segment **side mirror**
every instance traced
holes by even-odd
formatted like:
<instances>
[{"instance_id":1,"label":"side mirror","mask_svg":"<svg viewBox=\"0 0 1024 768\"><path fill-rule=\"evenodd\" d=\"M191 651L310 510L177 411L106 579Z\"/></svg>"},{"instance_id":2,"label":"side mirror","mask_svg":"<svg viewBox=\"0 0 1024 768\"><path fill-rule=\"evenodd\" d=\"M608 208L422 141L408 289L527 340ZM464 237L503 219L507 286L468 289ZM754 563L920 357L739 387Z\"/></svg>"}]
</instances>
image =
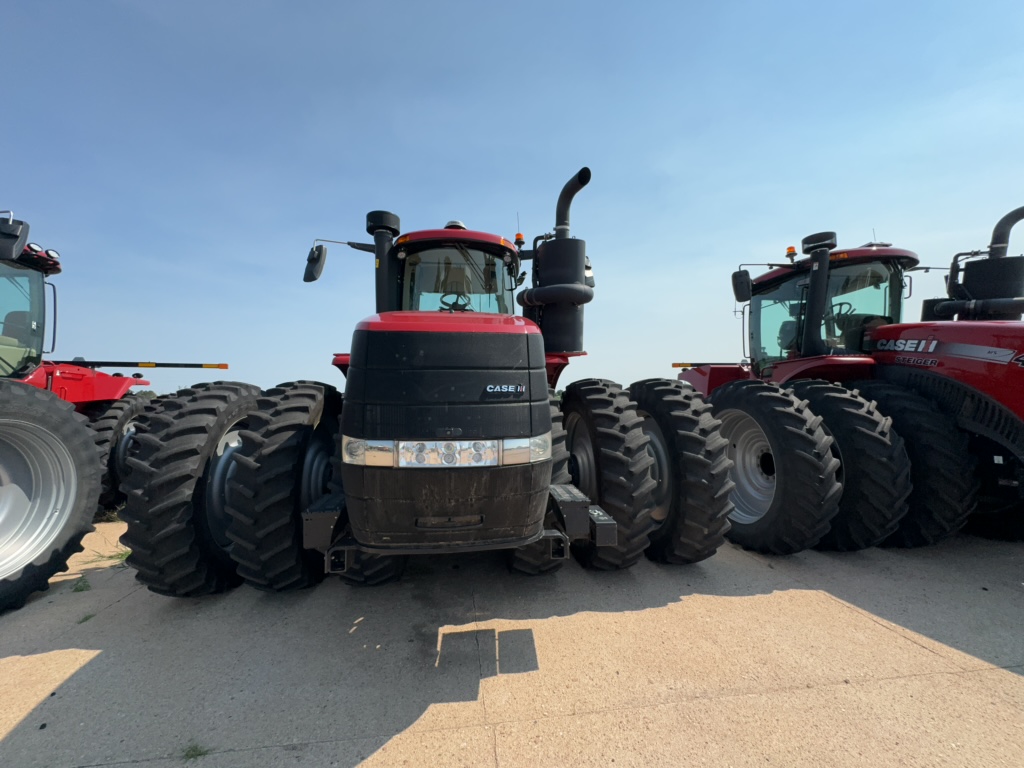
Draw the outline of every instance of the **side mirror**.
<instances>
[{"instance_id":1,"label":"side mirror","mask_svg":"<svg viewBox=\"0 0 1024 768\"><path fill-rule=\"evenodd\" d=\"M745 270L740 270L732 273L732 282L735 299L739 303L744 303L750 301L752 294L752 281L749 271Z\"/></svg>"},{"instance_id":2,"label":"side mirror","mask_svg":"<svg viewBox=\"0 0 1024 768\"><path fill-rule=\"evenodd\" d=\"M303 279L306 283L316 281L320 277L326 260L327 248L321 244L311 248L307 257L307 262Z\"/></svg>"}]
</instances>

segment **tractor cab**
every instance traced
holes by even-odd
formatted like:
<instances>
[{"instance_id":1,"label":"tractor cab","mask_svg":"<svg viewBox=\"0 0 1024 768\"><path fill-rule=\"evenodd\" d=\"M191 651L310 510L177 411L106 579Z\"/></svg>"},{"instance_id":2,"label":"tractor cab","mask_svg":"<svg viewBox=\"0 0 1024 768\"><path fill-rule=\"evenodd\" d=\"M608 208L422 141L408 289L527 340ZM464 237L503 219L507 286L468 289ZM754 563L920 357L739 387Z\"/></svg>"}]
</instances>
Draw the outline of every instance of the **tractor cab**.
<instances>
[{"instance_id":1,"label":"tractor cab","mask_svg":"<svg viewBox=\"0 0 1024 768\"><path fill-rule=\"evenodd\" d=\"M42 273L28 267L0 260L0 378L20 377L29 370L39 365L42 359L44 328L44 278Z\"/></svg>"},{"instance_id":2,"label":"tractor cab","mask_svg":"<svg viewBox=\"0 0 1024 768\"><path fill-rule=\"evenodd\" d=\"M905 270L917 264L916 254L884 244L870 243L855 249L839 250L829 248L823 264L812 258L796 261L794 248L789 249L790 264L773 265L773 270L751 281L745 269L736 273L733 279L739 301L749 301L749 336L751 365L760 376L782 361L825 355L862 355L870 351L871 330L877 326L900 322Z\"/></svg>"},{"instance_id":3,"label":"tractor cab","mask_svg":"<svg viewBox=\"0 0 1024 768\"><path fill-rule=\"evenodd\" d=\"M514 292L518 284L519 255L512 243L501 237L485 233L468 231L457 222L451 222L445 229L415 232L400 236L387 256L397 262L395 276L400 286L398 310L407 311L476 312L505 315L515 314Z\"/></svg>"},{"instance_id":4,"label":"tractor cab","mask_svg":"<svg viewBox=\"0 0 1024 768\"><path fill-rule=\"evenodd\" d=\"M27 242L29 225L14 219L12 212L4 211L7 219L0 219L0 378L21 378L41 363L44 344L45 316L45 298L44 293L45 277L62 271L57 251L43 249L34 243Z\"/></svg>"}]
</instances>

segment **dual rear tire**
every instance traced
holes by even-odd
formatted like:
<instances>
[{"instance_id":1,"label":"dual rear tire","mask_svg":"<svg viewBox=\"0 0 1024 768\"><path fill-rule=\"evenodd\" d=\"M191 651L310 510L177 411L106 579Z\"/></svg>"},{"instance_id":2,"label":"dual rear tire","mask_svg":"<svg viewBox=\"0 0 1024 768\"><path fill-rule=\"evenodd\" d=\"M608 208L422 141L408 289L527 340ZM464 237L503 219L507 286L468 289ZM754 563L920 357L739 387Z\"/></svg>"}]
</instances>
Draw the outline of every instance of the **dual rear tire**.
<instances>
[{"instance_id":1,"label":"dual rear tire","mask_svg":"<svg viewBox=\"0 0 1024 768\"><path fill-rule=\"evenodd\" d=\"M564 394L562 406L569 456L569 474L574 485L615 520L617 527L616 546L598 547L591 542L575 545L576 556L585 566L601 570L616 570L630 567L640 559L650 543L652 500L656 483L650 472L655 461L649 450L650 438L643 432L643 421L628 393L620 385L605 380L589 379L570 384Z\"/></svg>"},{"instance_id":2,"label":"dual rear tire","mask_svg":"<svg viewBox=\"0 0 1024 768\"><path fill-rule=\"evenodd\" d=\"M721 434L721 422L714 417L711 406L695 390L679 381L652 379L634 383L629 390L643 421L643 429L650 439L650 451L655 460L652 469L656 483L651 517L653 524L647 556L658 563L691 564L710 558L723 543L730 527L729 516L733 508L730 498L733 486L730 476L731 463L727 454L728 443Z\"/></svg>"},{"instance_id":3,"label":"dual rear tire","mask_svg":"<svg viewBox=\"0 0 1024 768\"><path fill-rule=\"evenodd\" d=\"M245 582L264 591L288 591L319 583L325 572L322 553L303 548L301 513L321 497L340 488L338 425L342 397L333 387L313 382L295 382L261 393L258 387L234 382L216 382L182 390L138 418L138 428L126 463L131 472L122 486L128 500L122 515L128 526L121 542L131 550L127 563L136 569L136 578L155 593L178 597L190 597L221 592ZM358 554L355 567L342 577L353 584L377 584L398 577L402 560Z\"/></svg>"},{"instance_id":4,"label":"dual rear tire","mask_svg":"<svg viewBox=\"0 0 1024 768\"><path fill-rule=\"evenodd\" d=\"M710 557L721 545L729 525L729 461L710 406L693 390L677 381L653 379L635 383L627 390L610 380L588 379L568 385L559 408L552 398L553 484L573 484L616 522L617 540L615 546L599 547L590 542L574 544L573 552L583 565L600 570L617 570L631 567L646 554L653 561L668 563L695 563ZM542 541L512 552L510 563L513 569L532 574L551 572L563 562L551 559L547 542ZM557 525L557 518L550 514L545 526Z\"/></svg>"},{"instance_id":5,"label":"dual rear tire","mask_svg":"<svg viewBox=\"0 0 1024 768\"><path fill-rule=\"evenodd\" d=\"M163 400L159 408L138 416L138 427L125 461L130 473L122 485L127 500L122 516L128 527L120 542L131 550L126 562L136 569L136 579L156 593L176 597L190 597L221 592L241 583L238 567L230 554L231 543L227 535L227 488L236 468L234 458L241 444L240 433L249 426L248 419L257 406L260 388L236 382L217 382L186 388Z\"/></svg>"},{"instance_id":6,"label":"dual rear tire","mask_svg":"<svg viewBox=\"0 0 1024 768\"><path fill-rule=\"evenodd\" d=\"M238 468L231 483L227 511L230 518L227 533L232 542L231 554L239 567L239 573L250 586L267 591L287 591L311 586L322 580L326 572L323 552L303 548L302 513L322 497L341 491L339 423L343 396L332 386L303 380L269 390L251 415L249 429L241 434L242 442L236 461ZM376 585L399 578L406 559L357 553L350 568L341 575L343 581L355 585ZM335 537L346 528L348 520L343 507L335 528Z\"/></svg>"},{"instance_id":7,"label":"dual rear tire","mask_svg":"<svg viewBox=\"0 0 1024 768\"><path fill-rule=\"evenodd\" d=\"M793 392L765 382L745 380L730 383L715 390L711 398L715 416L722 422L721 432L728 444L726 453L734 464L730 539L748 549L767 554L786 555L814 546L828 533L832 519L838 514L842 485L837 478L840 462L832 453L833 440L824 430L822 417L814 414Z\"/></svg>"},{"instance_id":8,"label":"dual rear tire","mask_svg":"<svg viewBox=\"0 0 1024 768\"><path fill-rule=\"evenodd\" d=\"M892 419L893 429L903 435L910 461L913 490L908 499L908 510L895 531L882 542L883 546L910 548L934 544L949 538L963 528L976 506L979 485L976 474L976 460L971 452L969 436L958 427L954 419L941 411L937 404L909 389L880 380L871 380L853 384L863 396L877 403L878 409Z\"/></svg>"},{"instance_id":9,"label":"dual rear tire","mask_svg":"<svg viewBox=\"0 0 1024 768\"><path fill-rule=\"evenodd\" d=\"M848 388L820 380L797 381L785 388L759 381L735 381L716 390L711 399L735 464L731 539L746 548L763 553L790 554L806 548L847 551L874 546L916 547L939 542L961 529L973 509L977 486L968 438L936 405L910 390L877 380L855 383Z\"/></svg>"}]
</instances>

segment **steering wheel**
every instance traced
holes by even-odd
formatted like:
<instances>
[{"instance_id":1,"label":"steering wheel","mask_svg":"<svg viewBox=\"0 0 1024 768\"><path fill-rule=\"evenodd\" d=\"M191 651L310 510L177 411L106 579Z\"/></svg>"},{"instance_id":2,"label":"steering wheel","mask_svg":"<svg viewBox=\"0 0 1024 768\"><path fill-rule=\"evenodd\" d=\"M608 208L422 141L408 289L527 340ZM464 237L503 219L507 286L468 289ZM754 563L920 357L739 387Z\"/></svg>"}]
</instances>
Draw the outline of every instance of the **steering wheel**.
<instances>
[{"instance_id":1,"label":"steering wheel","mask_svg":"<svg viewBox=\"0 0 1024 768\"><path fill-rule=\"evenodd\" d=\"M847 301L841 301L831 305L829 310L824 319L836 319L849 316L855 313L855 309L852 303Z\"/></svg>"},{"instance_id":2,"label":"steering wheel","mask_svg":"<svg viewBox=\"0 0 1024 768\"><path fill-rule=\"evenodd\" d=\"M464 293L458 292L445 293L441 295L439 302L442 308L439 311L459 312L472 311L471 302L470 297ZM446 301L446 297L453 297L452 299Z\"/></svg>"}]
</instances>

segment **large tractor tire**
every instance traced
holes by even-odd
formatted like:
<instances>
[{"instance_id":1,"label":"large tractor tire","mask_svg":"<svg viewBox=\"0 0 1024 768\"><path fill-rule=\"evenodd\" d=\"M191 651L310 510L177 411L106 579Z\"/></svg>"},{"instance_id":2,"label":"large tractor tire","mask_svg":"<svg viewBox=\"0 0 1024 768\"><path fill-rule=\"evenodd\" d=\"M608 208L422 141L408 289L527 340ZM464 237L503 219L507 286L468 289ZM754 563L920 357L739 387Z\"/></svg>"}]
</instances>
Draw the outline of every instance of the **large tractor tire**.
<instances>
[{"instance_id":1,"label":"large tractor tire","mask_svg":"<svg viewBox=\"0 0 1024 768\"><path fill-rule=\"evenodd\" d=\"M813 413L791 392L774 385L758 381L736 381L720 387L711 396L715 417L722 421L721 432L729 444L727 452L734 465L731 478L735 486L731 494L734 509L730 515L731 527L727 537L745 548L766 554L787 555L815 546L828 531L831 521L838 512L842 486L836 476L840 462L831 454L832 439L822 428L822 418Z\"/></svg>"},{"instance_id":2,"label":"large tractor tire","mask_svg":"<svg viewBox=\"0 0 1024 768\"><path fill-rule=\"evenodd\" d=\"M677 380L651 379L634 383L628 391L644 421L643 428L650 438L650 450L655 462L651 470L656 483L652 516L655 527L651 534L647 556L654 561L678 564L696 563L712 556L723 543L730 526L728 517L733 508L730 496L733 486L729 473L732 465L727 455L728 442L721 435L719 421L713 416L712 407L691 387Z\"/></svg>"},{"instance_id":3,"label":"large tractor tire","mask_svg":"<svg viewBox=\"0 0 1024 768\"><path fill-rule=\"evenodd\" d=\"M227 536L226 490L235 468L233 460L260 394L259 387L235 382L199 384L163 399L157 409L140 414L137 430L126 460L130 473L123 485L127 503L121 515L128 526L120 541L132 551L126 562L137 570L136 579L158 594L179 597L191 597L222 592L242 582L229 552L231 543Z\"/></svg>"},{"instance_id":4,"label":"large tractor tire","mask_svg":"<svg viewBox=\"0 0 1024 768\"><path fill-rule=\"evenodd\" d=\"M81 540L92 528L91 522L100 490L99 462L92 433L70 404L45 391L16 382L0 380L0 610L20 608L31 593L47 589L49 578L66 569L69 557L82 550Z\"/></svg>"},{"instance_id":5,"label":"large tractor tire","mask_svg":"<svg viewBox=\"0 0 1024 768\"><path fill-rule=\"evenodd\" d=\"M509 569L531 575L538 575L553 572L561 568L566 560L552 557L550 545L544 538L527 546L509 550ZM561 484L568 484L572 482L569 467L570 456L567 447L567 436L559 403L556 399L553 392L549 391L549 398L552 426L552 485ZM545 528L554 528L557 524L557 513L550 509L545 516Z\"/></svg>"},{"instance_id":6,"label":"large tractor tire","mask_svg":"<svg viewBox=\"0 0 1024 768\"><path fill-rule=\"evenodd\" d=\"M311 504L330 492L332 473L331 456L339 444L338 427L342 398L336 389L327 385L305 381L282 385L268 391L258 402L260 408L249 416L248 429L241 433L242 444L235 456L235 472L228 486L228 538L232 541L231 554L238 566L238 574L250 585L265 591L285 591L308 587L320 582L325 574L324 554L303 548L302 515Z\"/></svg>"},{"instance_id":7,"label":"large tractor tire","mask_svg":"<svg viewBox=\"0 0 1024 768\"><path fill-rule=\"evenodd\" d=\"M128 447L135 434L137 418L144 412L148 401L137 395L129 394L119 400L92 404L83 410L95 434L95 441L100 451L101 469L101 490L98 507L99 514L122 505L126 499L119 486L126 475L126 461Z\"/></svg>"},{"instance_id":8,"label":"large tractor tire","mask_svg":"<svg viewBox=\"0 0 1024 768\"><path fill-rule=\"evenodd\" d=\"M903 437L910 460L913 490L908 499L909 509L895 532L883 541L881 545L906 548L930 545L949 538L962 528L975 508L978 486L975 474L976 461L970 450L969 436L958 428L953 418L941 412L935 403L913 391L884 381L872 380L853 384L863 397L876 402L879 411L892 419L893 429Z\"/></svg>"},{"instance_id":9,"label":"large tractor tire","mask_svg":"<svg viewBox=\"0 0 1024 768\"><path fill-rule=\"evenodd\" d=\"M649 535L653 526L651 515L655 485L651 470L654 461L648 449L650 440L643 430L643 420L636 411L636 405L619 385L606 380L588 379L568 385L563 397L562 406L573 483L596 504L615 520L618 529L617 544L613 547L597 547L590 543L577 547L577 553L583 564L597 569L612 570L626 568L636 563L650 544Z\"/></svg>"},{"instance_id":10,"label":"large tractor tire","mask_svg":"<svg viewBox=\"0 0 1024 768\"><path fill-rule=\"evenodd\" d=\"M833 438L832 451L840 463L837 475L843 487L838 512L831 522L831 527L815 547L821 550L853 551L878 545L895 531L908 510L908 498L912 490L910 461L902 437L893 431L891 418L881 415L872 403L845 387L819 380L794 382L790 387L799 398L807 401L812 412L824 419L823 428Z\"/></svg>"}]
</instances>

